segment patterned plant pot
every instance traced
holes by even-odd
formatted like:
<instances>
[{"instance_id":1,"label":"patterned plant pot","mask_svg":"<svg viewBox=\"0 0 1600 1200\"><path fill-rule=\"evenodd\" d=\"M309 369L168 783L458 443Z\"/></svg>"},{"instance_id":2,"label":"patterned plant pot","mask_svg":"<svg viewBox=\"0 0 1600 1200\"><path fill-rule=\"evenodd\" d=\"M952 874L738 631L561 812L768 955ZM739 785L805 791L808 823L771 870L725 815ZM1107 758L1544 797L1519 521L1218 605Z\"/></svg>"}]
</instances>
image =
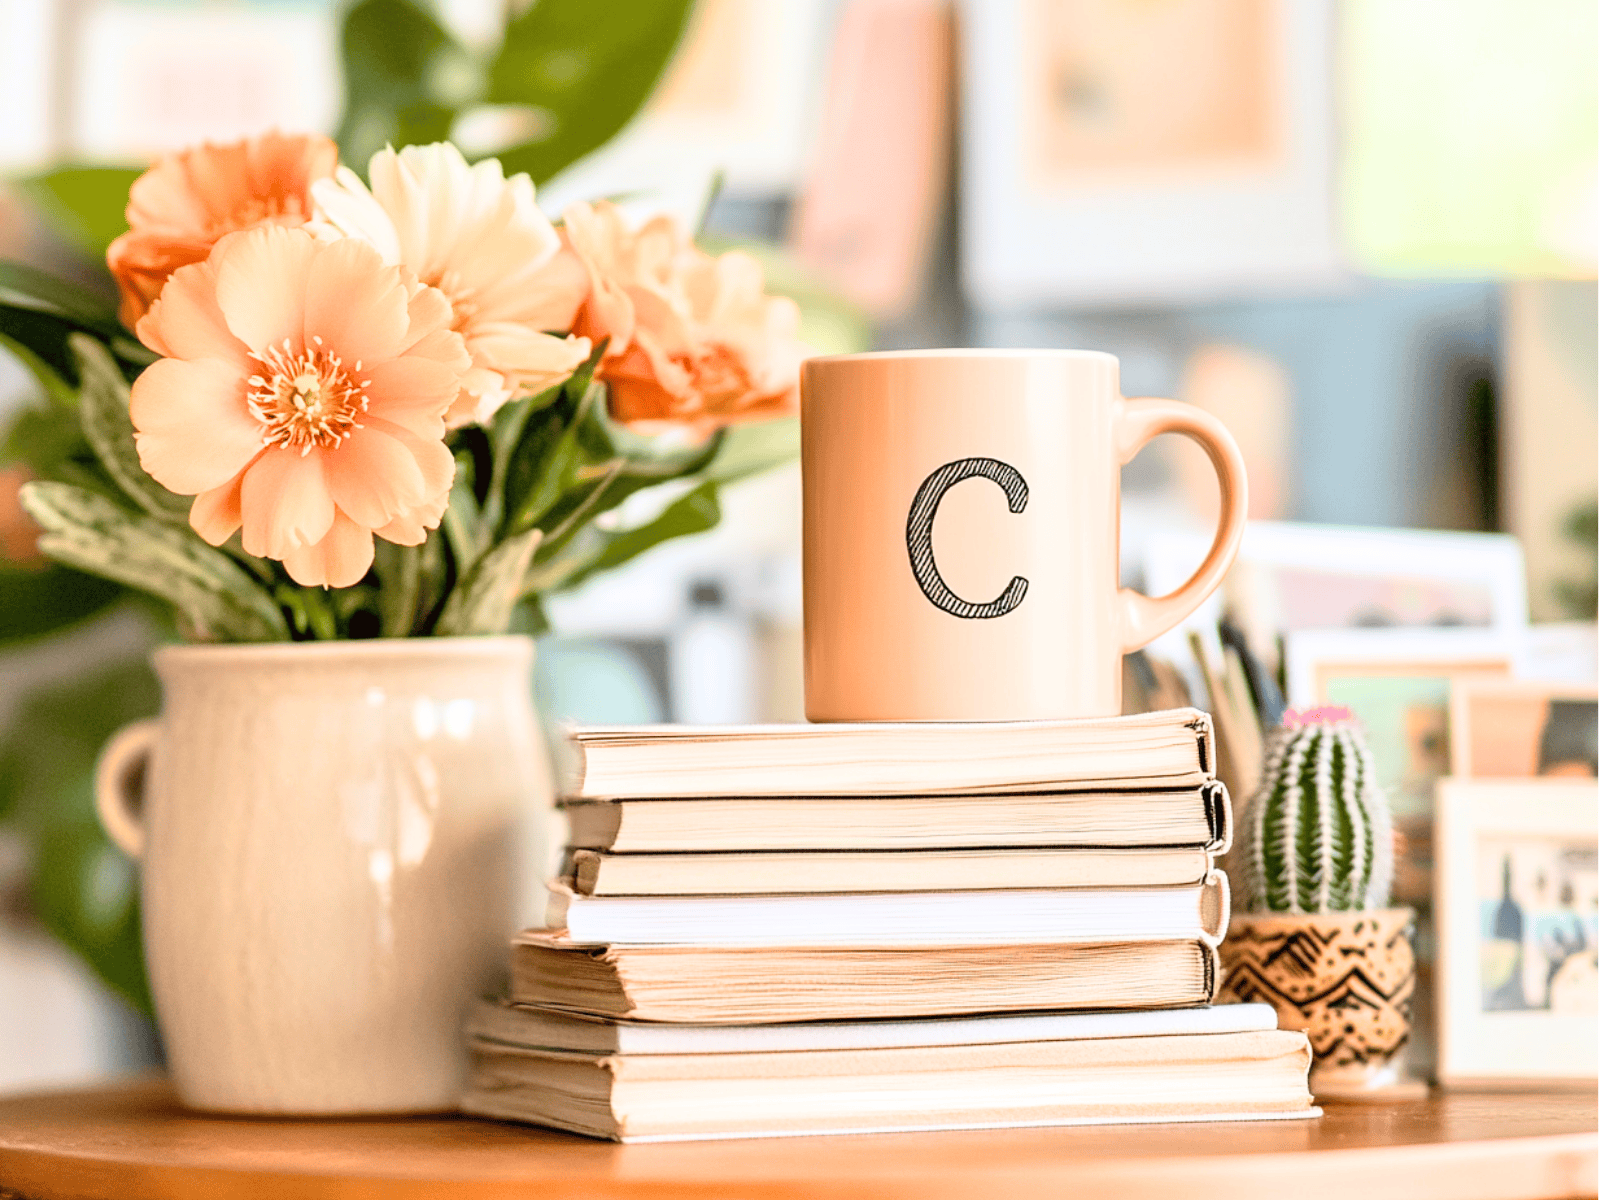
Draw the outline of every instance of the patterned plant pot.
<instances>
[{"instance_id":1,"label":"patterned plant pot","mask_svg":"<svg viewBox=\"0 0 1600 1200\"><path fill-rule=\"evenodd\" d=\"M1316 1055L1309 1082L1318 1099L1420 1091L1421 1084L1402 1081L1399 1058L1410 1034L1415 965L1411 941L1415 913L1407 908L1319 914L1259 913L1234 914L1221 950L1224 972L1219 1002L1266 1002L1276 1007L1281 1027L1305 1031Z\"/></svg>"}]
</instances>

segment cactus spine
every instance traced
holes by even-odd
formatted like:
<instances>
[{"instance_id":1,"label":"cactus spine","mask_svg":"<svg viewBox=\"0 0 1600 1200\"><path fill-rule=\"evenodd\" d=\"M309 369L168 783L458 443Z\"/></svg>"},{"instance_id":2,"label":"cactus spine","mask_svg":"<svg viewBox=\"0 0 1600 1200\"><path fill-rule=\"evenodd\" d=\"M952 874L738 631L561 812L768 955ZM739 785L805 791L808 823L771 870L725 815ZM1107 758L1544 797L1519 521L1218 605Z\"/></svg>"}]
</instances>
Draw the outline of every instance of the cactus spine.
<instances>
[{"instance_id":1,"label":"cactus spine","mask_svg":"<svg viewBox=\"0 0 1600 1200\"><path fill-rule=\"evenodd\" d=\"M1386 798L1376 782L1374 763L1362 732L1345 709L1320 709L1301 715L1291 712L1270 739L1261 781L1241 820L1236 903L1240 910L1306 913L1382 909L1388 904L1393 865L1391 819Z\"/></svg>"}]
</instances>

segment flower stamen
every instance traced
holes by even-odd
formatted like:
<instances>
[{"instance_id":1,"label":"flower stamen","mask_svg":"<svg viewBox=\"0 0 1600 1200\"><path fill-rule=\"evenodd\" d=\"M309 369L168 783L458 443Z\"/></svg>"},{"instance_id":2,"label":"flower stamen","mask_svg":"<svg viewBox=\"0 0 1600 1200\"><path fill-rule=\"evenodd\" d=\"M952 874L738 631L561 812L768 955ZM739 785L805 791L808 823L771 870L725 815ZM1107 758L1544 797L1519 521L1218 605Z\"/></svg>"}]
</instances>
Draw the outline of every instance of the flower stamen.
<instances>
[{"instance_id":1,"label":"flower stamen","mask_svg":"<svg viewBox=\"0 0 1600 1200\"><path fill-rule=\"evenodd\" d=\"M355 378L360 362L351 371L338 356L322 347L320 338L314 338L315 346L296 352L287 337L282 344L250 355L264 367L262 372L249 377L248 410L263 426L263 444L284 449L298 449L303 457L313 448L334 449L350 438L353 431L362 427L357 418L369 408L365 390L370 382Z\"/></svg>"}]
</instances>

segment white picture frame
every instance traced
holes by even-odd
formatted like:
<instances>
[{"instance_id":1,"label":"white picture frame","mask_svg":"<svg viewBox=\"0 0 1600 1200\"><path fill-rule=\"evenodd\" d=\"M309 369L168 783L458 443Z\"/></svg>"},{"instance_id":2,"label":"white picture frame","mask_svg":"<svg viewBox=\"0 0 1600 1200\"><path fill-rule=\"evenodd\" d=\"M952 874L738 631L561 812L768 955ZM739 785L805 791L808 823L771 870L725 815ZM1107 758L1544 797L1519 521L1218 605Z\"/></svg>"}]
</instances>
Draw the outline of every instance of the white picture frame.
<instances>
[{"instance_id":1,"label":"white picture frame","mask_svg":"<svg viewBox=\"0 0 1600 1200\"><path fill-rule=\"evenodd\" d=\"M1327 688L1332 679L1363 675L1379 677L1436 676L1453 680L1463 677L1508 677L1515 673L1521 645L1513 633L1492 629L1425 628L1383 628L1375 629L1339 629L1294 631L1285 636L1284 669L1287 702L1291 707L1306 708L1340 701ZM1448 704L1448 690L1441 699Z\"/></svg>"},{"instance_id":2,"label":"white picture frame","mask_svg":"<svg viewBox=\"0 0 1600 1200\"><path fill-rule=\"evenodd\" d=\"M1181 90L1161 65L1160 38L1182 33L1171 25L1172 5L1121 10L1089 0L1083 13L1054 16L1047 0L967 0L962 5L962 262L965 287L978 305L1002 309L1044 304L1158 301L1331 286L1345 275L1335 228L1334 10L1330 0L1273 0L1264 11L1247 5L1218 15L1213 7L1175 15L1217 51L1240 40L1206 32L1220 17L1250 24L1254 91L1229 107L1229 114L1262 113L1264 132L1185 141L1149 133L1182 122L1161 119L1160 104L1177 105L1170 118L1235 85L1242 72L1222 62L1191 70L1177 47L1166 54L1193 85ZM1073 128L1075 92L1054 57L1076 52L1048 45L1068 26L1088 30L1078 56L1091 80L1103 76L1104 93L1096 103L1129 131L1113 154L1085 164L1062 151L1059 130ZM1135 61L1123 47L1141 19L1169 24L1134 42L1145 54ZM1097 25L1130 22L1118 37L1096 37Z\"/></svg>"},{"instance_id":3,"label":"white picture frame","mask_svg":"<svg viewBox=\"0 0 1600 1200\"><path fill-rule=\"evenodd\" d=\"M1215 652L1218 620L1232 607L1252 647L1271 669L1280 665L1271 637L1314 629L1354 629L1365 633L1374 602L1382 602L1385 590L1405 592L1405 600L1379 629L1440 628L1442 621L1474 633L1489 630L1512 646L1520 667L1528 634L1526 575L1521 545L1515 537L1501 534L1328 525L1298 522L1250 521L1225 584L1174 630L1152 643L1151 653L1182 665L1188 659L1188 632L1195 631ZM1144 590L1151 596L1165 595L1180 586L1203 558L1210 544L1210 532L1191 529L1155 528L1129 549L1142 566ZM1322 612L1297 611L1289 593L1295 576L1319 594ZM1349 609L1329 600L1330 588L1315 588L1318 577L1352 586Z\"/></svg>"},{"instance_id":4,"label":"white picture frame","mask_svg":"<svg viewBox=\"0 0 1600 1200\"><path fill-rule=\"evenodd\" d=\"M1542 922L1547 942L1567 919L1577 919L1592 902L1599 791L1594 781L1538 780L1467 780L1450 778L1439 781L1435 809L1435 920L1438 931L1437 1015L1439 1080L1444 1087L1568 1083L1593 1089L1600 1053L1593 999L1594 920L1588 920L1587 945L1558 960L1538 941ZM1581 880L1572 894L1572 881L1554 883L1557 904L1571 894L1572 904L1559 907L1555 918L1522 915L1502 923L1498 905L1486 915L1485 871L1493 875L1495 856L1503 856L1504 896L1522 912L1520 861L1549 853L1550 845L1583 866L1571 874ZM1508 984L1527 1007L1500 1010ZM1517 941L1503 936L1506 924L1523 935ZM1546 955L1551 961L1523 959L1524 953ZM1554 952L1566 951L1570 941L1564 937Z\"/></svg>"}]
</instances>

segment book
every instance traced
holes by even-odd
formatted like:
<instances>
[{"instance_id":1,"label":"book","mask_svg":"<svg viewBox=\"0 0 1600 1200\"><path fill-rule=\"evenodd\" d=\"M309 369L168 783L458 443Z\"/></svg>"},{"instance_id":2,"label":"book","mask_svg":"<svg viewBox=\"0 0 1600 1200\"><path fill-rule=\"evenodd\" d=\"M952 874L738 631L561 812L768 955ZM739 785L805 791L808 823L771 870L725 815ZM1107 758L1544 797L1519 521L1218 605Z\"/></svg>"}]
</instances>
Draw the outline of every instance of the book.
<instances>
[{"instance_id":1,"label":"book","mask_svg":"<svg viewBox=\"0 0 1600 1200\"><path fill-rule=\"evenodd\" d=\"M1182 887L715 896L578 896L559 883L551 883L546 925L565 929L574 942L641 945L756 946L793 945L879 947L918 945L1037 943L1096 943L1199 939L1219 944L1228 924L1227 876L1212 870L1199 885Z\"/></svg>"},{"instance_id":2,"label":"book","mask_svg":"<svg viewBox=\"0 0 1600 1200\"><path fill-rule=\"evenodd\" d=\"M578 896L655 896L862 893L928 890L967 891L1026 889L1178 886L1199 884L1211 868L1211 857L1203 847L1024 849L612 854L583 849L571 851L563 882Z\"/></svg>"},{"instance_id":3,"label":"book","mask_svg":"<svg viewBox=\"0 0 1600 1200\"><path fill-rule=\"evenodd\" d=\"M886 1020L826 1021L756 1025L693 1025L593 1018L499 1000L481 1000L471 1008L464 1028L469 1041L584 1054L697 1054L801 1051L988 1044L1124 1037L1250 1032L1277 1028L1276 1010L1265 1004L1230 1004L1199 1008L930 1018L904 1021Z\"/></svg>"},{"instance_id":4,"label":"book","mask_svg":"<svg viewBox=\"0 0 1600 1200\"><path fill-rule=\"evenodd\" d=\"M1127 716L1056 721L855 723L746 726L589 726L569 730L563 790L567 796L611 799L967 793L1063 790L1062 785L1113 787L1121 782L1143 787L1196 787L1214 776L1215 757L1210 716L1192 708Z\"/></svg>"},{"instance_id":5,"label":"book","mask_svg":"<svg viewBox=\"0 0 1600 1200\"><path fill-rule=\"evenodd\" d=\"M529 930L512 940L510 997L514 1002L605 1017L703 1024L763 1024L825 1020L858 1020L866 1013L882 1019L1042 1010L1179 1008L1208 1004L1214 996L1218 969L1215 949L1202 940L1085 945L1066 943L859 949L809 946L743 947L580 945L553 931Z\"/></svg>"},{"instance_id":6,"label":"book","mask_svg":"<svg viewBox=\"0 0 1600 1200\"><path fill-rule=\"evenodd\" d=\"M816 797L794 796L563 802L571 847L624 853L1038 847L1196 846L1222 852L1231 840L1230 811L1225 788L1214 780L1194 786L1164 790L1053 792L1026 794Z\"/></svg>"},{"instance_id":7,"label":"book","mask_svg":"<svg viewBox=\"0 0 1600 1200\"><path fill-rule=\"evenodd\" d=\"M1268 1031L973 1045L752 1053L651 1055L586 1055L479 1046L462 1109L471 1114L543 1124L620 1142L862 1132L986 1128L1087 1123L1279 1118L1315 1115L1306 1081L1311 1057L1309 1043L1301 1031Z\"/></svg>"}]
</instances>

